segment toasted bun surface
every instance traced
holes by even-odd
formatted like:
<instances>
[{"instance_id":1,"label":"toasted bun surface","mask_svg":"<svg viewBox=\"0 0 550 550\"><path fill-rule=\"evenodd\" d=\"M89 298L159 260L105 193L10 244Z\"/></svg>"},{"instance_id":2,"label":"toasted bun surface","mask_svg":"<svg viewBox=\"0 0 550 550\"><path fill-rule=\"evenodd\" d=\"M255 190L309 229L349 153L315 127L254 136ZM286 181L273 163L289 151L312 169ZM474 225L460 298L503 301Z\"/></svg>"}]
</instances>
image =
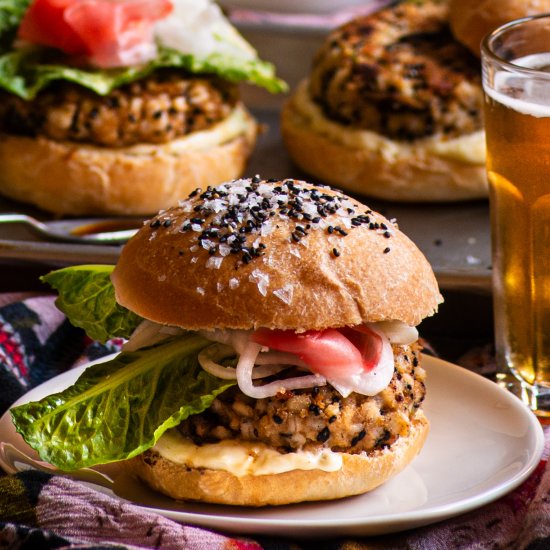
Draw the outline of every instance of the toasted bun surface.
<instances>
[{"instance_id":1,"label":"toasted bun surface","mask_svg":"<svg viewBox=\"0 0 550 550\"><path fill-rule=\"evenodd\" d=\"M162 212L142 229L125 245L112 276L118 302L146 319L189 329L248 329L260 327L301 330L348 326L384 320L399 320L409 325L416 325L425 317L434 313L441 298L433 272L427 260L414 244L392 223L356 201L330 189L292 180L253 183L249 180L237 180L210 190L204 195L196 195L178 207ZM338 210L333 213L326 212L331 204ZM219 227L229 221L235 228ZM309 210L311 221L301 218ZM292 209L298 204L302 211Z\"/></svg>"},{"instance_id":2,"label":"toasted bun surface","mask_svg":"<svg viewBox=\"0 0 550 550\"><path fill-rule=\"evenodd\" d=\"M522 17L550 12L550 0L450 0L450 23L452 31L456 38L470 49L475 55L480 56L480 45L484 36L506 22Z\"/></svg>"},{"instance_id":3,"label":"toasted bun surface","mask_svg":"<svg viewBox=\"0 0 550 550\"><path fill-rule=\"evenodd\" d=\"M429 424L422 412L418 411L412 424L409 435L398 439L391 447L366 455L343 454L343 467L334 473L317 470L293 470L288 472L270 475L238 477L226 471L218 470L186 468L159 456L155 456L155 460L145 460L143 454L128 462L129 469L153 488L176 499L200 501L223 504L256 506L289 504L295 502L327 500L365 493L377 487L404 469L420 451L428 435Z\"/></svg>"},{"instance_id":4,"label":"toasted bun surface","mask_svg":"<svg viewBox=\"0 0 550 550\"><path fill-rule=\"evenodd\" d=\"M382 199L407 202L428 201L449 201L486 198L488 191L485 163L485 137L483 131L448 140L443 145L437 139L419 139L412 142L399 142L368 131L355 130L328 119L312 101L306 97L308 86L304 83L284 106L281 119L282 134L287 148L294 162L303 170L325 183L342 187L350 191Z\"/></svg>"},{"instance_id":5,"label":"toasted bun surface","mask_svg":"<svg viewBox=\"0 0 550 550\"><path fill-rule=\"evenodd\" d=\"M164 145L141 145L123 148L108 148L70 142L58 142L43 137L33 138L0 134L0 193L13 199L32 204L40 208L57 214L76 215L100 215L105 214L132 215L151 214L173 203L196 187L224 181L241 175L255 143L257 128L255 121L240 104L229 119L209 129Z\"/></svg>"}]
</instances>

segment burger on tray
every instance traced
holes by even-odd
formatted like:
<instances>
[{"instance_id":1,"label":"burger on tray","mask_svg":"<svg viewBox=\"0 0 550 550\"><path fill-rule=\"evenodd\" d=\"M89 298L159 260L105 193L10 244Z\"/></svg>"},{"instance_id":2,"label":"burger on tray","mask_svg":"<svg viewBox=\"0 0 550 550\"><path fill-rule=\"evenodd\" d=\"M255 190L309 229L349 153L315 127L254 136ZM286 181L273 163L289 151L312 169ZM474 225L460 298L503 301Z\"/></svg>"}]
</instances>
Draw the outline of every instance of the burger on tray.
<instances>
[{"instance_id":1,"label":"burger on tray","mask_svg":"<svg viewBox=\"0 0 550 550\"><path fill-rule=\"evenodd\" d=\"M240 176L256 141L257 124L239 99L237 83L244 81L278 92L286 86L275 77L273 66L258 59L256 52L233 28L213 1L209 0L5 0L0 7L0 194L58 214L73 215L106 214L152 214L189 193L192 189Z\"/></svg>"},{"instance_id":2,"label":"burger on tray","mask_svg":"<svg viewBox=\"0 0 550 550\"><path fill-rule=\"evenodd\" d=\"M187 199L155 216L125 245L117 266L79 266L53 272L44 279L59 291L58 306L94 339L130 338L117 358L88 368L73 386L56 395L11 409L17 430L44 460L65 471L117 461L158 490L177 499L255 506L337 498L369 491L403 469L421 449L429 428L422 410L425 375L416 325L435 312L441 299L432 269L418 248L388 219L337 191L295 180L266 181L256 177L194 191Z\"/></svg>"},{"instance_id":3,"label":"burger on tray","mask_svg":"<svg viewBox=\"0 0 550 550\"><path fill-rule=\"evenodd\" d=\"M322 182L381 199L410 202L421 201L452 201L487 197L488 187L485 166L485 141L482 118L483 98L479 60L452 36L449 24L449 9L445 1L427 0L423 2L404 1L370 15L355 18L329 34L314 59L310 75L297 88L282 112L282 132L289 153L299 167Z\"/></svg>"}]
</instances>

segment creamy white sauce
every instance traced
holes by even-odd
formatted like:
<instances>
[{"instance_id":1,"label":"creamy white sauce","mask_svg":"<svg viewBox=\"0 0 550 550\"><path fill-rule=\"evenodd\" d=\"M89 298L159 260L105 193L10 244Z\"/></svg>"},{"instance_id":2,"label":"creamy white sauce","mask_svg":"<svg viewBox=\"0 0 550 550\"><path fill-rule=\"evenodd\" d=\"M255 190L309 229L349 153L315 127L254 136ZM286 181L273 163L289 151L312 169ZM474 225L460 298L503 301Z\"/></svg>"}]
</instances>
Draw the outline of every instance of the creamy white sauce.
<instances>
[{"instance_id":1,"label":"creamy white sauce","mask_svg":"<svg viewBox=\"0 0 550 550\"><path fill-rule=\"evenodd\" d=\"M249 475L259 476L277 474L294 470L320 470L328 472L332 472L340 470L342 466L342 458L341 454L326 449L319 452L308 452L304 451L282 454L261 443L244 442L233 440L228 440L217 443L198 446L182 436L175 430L168 430L159 440L153 449L166 459L177 464L197 468L203 468L226 471L238 477Z\"/></svg>"},{"instance_id":2,"label":"creamy white sauce","mask_svg":"<svg viewBox=\"0 0 550 550\"><path fill-rule=\"evenodd\" d=\"M479 164L484 165L486 156L485 136L482 130L457 138L447 139L442 136L435 136L416 140L412 143L404 142L397 142L372 131L360 129L354 129L331 121L326 118L317 104L312 101L307 90L307 81L303 81L297 88L293 101L299 113L308 121L308 125L316 132L344 145L354 148L362 148L367 147L372 150L377 150L386 161L390 163L396 162L403 156L410 156L413 151L419 150L420 155L422 150L428 153L444 158L474 165Z\"/></svg>"},{"instance_id":3,"label":"creamy white sauce","mask_svg":"<svg viewBox=\"0 0 550 550\"><path fill-rule=\"evenodd\" d=\"M156 23L155 28L155 36L161 43L182 53L194 55L201 59L206 58L211 55L219 54L245 60L252 60L257 58L256 51L238 32L227 19L218 5L211 0L172 0L174 10L168 17Z\"/></svg>"}]
</instances>

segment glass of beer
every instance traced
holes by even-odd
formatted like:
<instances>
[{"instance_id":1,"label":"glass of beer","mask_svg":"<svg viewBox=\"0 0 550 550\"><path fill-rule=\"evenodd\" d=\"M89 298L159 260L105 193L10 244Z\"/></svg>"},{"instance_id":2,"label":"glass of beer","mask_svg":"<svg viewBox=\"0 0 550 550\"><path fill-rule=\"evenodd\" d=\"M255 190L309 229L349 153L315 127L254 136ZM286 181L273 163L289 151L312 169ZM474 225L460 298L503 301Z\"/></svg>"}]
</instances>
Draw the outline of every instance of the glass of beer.
<instances>
[{"instance_id":1,"label":"glass of beer","mask_svg":"<svg viewBox=\"0 0 550 550\"><path fill-rule=\"evenodd\" d=\"M490 187L490 204L492 239L493 289L496 352L500 383L513 391L539 416L550 416L550 14L513 21L499 28L485 38L482 45L483 86L485 95L485 122L487 146L487 168Z\"/></svg>"}]
</instances>

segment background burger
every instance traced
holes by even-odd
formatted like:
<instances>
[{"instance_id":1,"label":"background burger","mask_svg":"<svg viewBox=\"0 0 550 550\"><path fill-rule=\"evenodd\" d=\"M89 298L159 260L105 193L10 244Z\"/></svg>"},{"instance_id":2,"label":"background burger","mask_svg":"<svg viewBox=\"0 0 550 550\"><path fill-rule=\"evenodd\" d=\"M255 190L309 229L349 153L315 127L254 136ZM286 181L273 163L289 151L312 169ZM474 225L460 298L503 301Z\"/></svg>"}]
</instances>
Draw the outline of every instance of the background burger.
<instances>
[{"instance_id":1,"label":"background burger","mask_svg":"<svg viewBox=\"0 0 550 550\"><path fill-rule=\"evenodd\" d=\"M18 431L43 459L65 470L120 460L155 489L178 499L253 506L338 498L371 490L404 468L421 449L429 427L421 407L426 390L416 324L436 310L441 299L432 270L424 256L392 222L339 192L294 180L266 181L258 177L206 188L150 220L125 247L115 269L104 266L82 266L53 272L44 279L60 291L59 307L93 337L131 336L120 355L111 361L88 368L75 385L61 393L11 410Z\"/></svg>"},{"instance_id":2,"label":"background burger","mask_svg":"<svg viewBox=\"0 0 550 550\"><path fill-rule=\"evenodd\" d=\"M332 32L314 58L311 74L295 91L282 112L282 132L288 151L298 166L321 181L378 198L402 201L451 201L486 197L485 146L482 118L482 95L479 61L452 36L448 22L448 7L446 2L427 1L423 2L404 2L370 15L354 19Z\"/></svg>"},{"instance_id":3,"label":"background burger","mask_svg":"<svg viewBox=\"0 0 550 550\"><path fill-rule=\"evenodd\" d=\"M152 214L189 193L192 189L240 176L256 140L257 125L239 99L237 83L244 80L276 92L285 88L275 76L272 65L259 60L253 48L235 31L212 0L6 0L0 10L0 194L60 214Z\"/></svg>"}]
</instances>

